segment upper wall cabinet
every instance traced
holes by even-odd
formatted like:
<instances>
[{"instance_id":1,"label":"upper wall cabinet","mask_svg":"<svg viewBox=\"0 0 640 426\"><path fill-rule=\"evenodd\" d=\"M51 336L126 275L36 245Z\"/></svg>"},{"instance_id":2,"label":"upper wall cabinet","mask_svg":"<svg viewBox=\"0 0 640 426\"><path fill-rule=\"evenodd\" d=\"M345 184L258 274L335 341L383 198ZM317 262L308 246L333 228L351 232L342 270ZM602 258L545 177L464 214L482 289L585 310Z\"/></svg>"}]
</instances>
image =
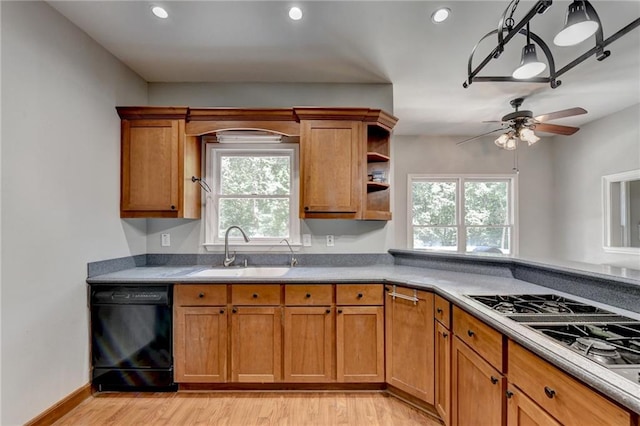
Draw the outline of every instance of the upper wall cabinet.
<instances>
[{"instance_id":1,"label":"upper wall cabinet","mask_svg":"<svg viewBox=\"0 0 640 426\"><path fill-rule=\"evenodd\" d=\"M200 193L198 184L192 182L191 176L200 176L200 157L201 153L199 139L185 135L185 120L187 108L117 107L121 120L121 218L188 218L195 219L200 217Z\"/></svg>"},{"instance_id":2,"label":"upper wall cabinet","mask_svg":"<svg viewBox=\"0 0 640 426\"><path fill-rule=\"evenodd\" d=\"M380 110L361 108L321 108L303 107L266 109L252 108L126 107L116 107L122 121L121 217L174 218L201 218L201 198L199 184L192 182L192 176L201 177L201 136L225 130L251 129L279 133L300 144L300 217L369 220L390 220L390 134L398 119Z\"/></svg>"},{"instance_id":3,"label":"upper wall cabinet","mask_svg":"<svg viewBox=\"0 0 640 426\"><path fill-rule=\"evenodd\" d=\"M390 134L398 119L380 110L357 108L294 108L295 112L301 123L300 148L301 162L301 195L300 218L332 218L374 220L390 220Z\"/></svg>"}]
</instances>

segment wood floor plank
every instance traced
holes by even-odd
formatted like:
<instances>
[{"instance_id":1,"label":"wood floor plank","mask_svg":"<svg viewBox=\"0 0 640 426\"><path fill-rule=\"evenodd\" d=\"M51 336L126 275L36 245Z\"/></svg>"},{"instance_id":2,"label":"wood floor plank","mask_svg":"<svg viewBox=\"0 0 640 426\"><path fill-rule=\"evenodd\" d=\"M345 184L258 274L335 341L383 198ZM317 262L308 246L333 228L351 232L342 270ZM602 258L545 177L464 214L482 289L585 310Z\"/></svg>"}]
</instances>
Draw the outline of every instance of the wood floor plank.
<instances>
[{"instance_id":1,"label":"wood floor plank","mask_svg":"<svg viewBox=\"0 0 640 426\"><path fill-rule=\"evenodd\" d=\"M342 425L367 426L405 426L414 425L439 426L443 424L426 413L382 392L231 392L130 393L100 393L90 398L53 424L57 426L90 426L179 425L189 426L202 425L231 426L338 426Z\"/></svg>"}]
</instances>

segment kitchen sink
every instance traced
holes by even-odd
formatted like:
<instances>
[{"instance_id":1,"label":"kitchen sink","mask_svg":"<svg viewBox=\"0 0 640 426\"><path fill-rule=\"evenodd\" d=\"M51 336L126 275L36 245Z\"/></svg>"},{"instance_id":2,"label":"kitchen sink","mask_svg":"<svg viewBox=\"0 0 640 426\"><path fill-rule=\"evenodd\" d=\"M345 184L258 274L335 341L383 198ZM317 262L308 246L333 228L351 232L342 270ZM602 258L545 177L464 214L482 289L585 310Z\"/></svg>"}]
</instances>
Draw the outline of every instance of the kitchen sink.
<instances>
[{"instance_id":1,"label":"kitchen sink","mask_svg":"<svg viewBox=\"0 0 640 426\"><path fill-rule=\"evenodd\" d=\"M287 267L231 267L227 268L212 268L203 270L189 274L190 277L208 277L212 278L241 277L253 277L257 278L276 277L284 276L291 268Z\"/></svg>"}]
</instances>

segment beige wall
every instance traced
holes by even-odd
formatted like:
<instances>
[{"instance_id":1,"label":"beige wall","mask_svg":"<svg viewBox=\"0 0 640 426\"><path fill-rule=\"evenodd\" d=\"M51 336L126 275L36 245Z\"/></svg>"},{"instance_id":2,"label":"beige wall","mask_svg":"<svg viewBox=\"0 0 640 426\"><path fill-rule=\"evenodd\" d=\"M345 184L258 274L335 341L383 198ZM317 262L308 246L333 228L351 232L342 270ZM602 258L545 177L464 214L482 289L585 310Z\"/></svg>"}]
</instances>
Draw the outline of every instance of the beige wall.
<instances>
[{"instance_id":1,"label":"beige wall","mask_svg":"<svg viewBox=\"0 0 640 426\"><path fill-rule=\"evenodd\" d=\"M4 2L0 3L1 16L2 140L1 194L2 212L1 328L2 332L1 425L23 424L89 381L89 337L86 282L87 262L146 252L146 223L119 220L119 120L114 107L120 104L144 104L148 101L146 83L44 2Z\"/></svg>"},{"instance_id":2,"label":"beige wall","mask_svg":"<svg viewBox=\"0 0 640 426\"><path fill-rule=\"evenodd\" d=\"M554 181L552 194L554 198L554 229L552 242L555 249L554 254L562 259L601 264L610 264L618 266L640 269L640 256L611 253L606 253L603 248L603 216L601 182L602 176L640 168L640 103L620 112L585 125L573 137L564 139L553 145L553 155Z\"/></svg>"}]
</instances>

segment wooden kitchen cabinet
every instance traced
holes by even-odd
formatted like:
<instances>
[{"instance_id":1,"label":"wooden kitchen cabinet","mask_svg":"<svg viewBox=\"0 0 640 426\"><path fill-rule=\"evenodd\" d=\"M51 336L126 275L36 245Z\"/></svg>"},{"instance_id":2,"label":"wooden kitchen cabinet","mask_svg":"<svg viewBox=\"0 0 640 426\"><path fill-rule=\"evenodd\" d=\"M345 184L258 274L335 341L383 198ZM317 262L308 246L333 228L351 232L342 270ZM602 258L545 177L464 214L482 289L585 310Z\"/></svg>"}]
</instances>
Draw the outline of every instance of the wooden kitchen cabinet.
<instances>
[{"instance_id":1,"label":"wooden kitchen cabinet","mask_svg":"<svg viewBox=\"0 0 640 426\"><path fill-rule=\"evenodd\" d=\"M452 349L452 392L451 397L452 401L451 420L451 425L462 426L477 424L484 424L494 426L505 425L506 419L506 405L505 401L506 381L504 376L461 340L457 336L453 338Z\"/></svg>"},{"instance_id":2,"label":"wooden kitchen cabinet","mask_svg":"<svg viewBox=\"0 0 640 426\"><path fill-rule=\"evenodd\" d=\"M386 382L391 385L432 405L434 401L434 327L433 294L401 287L394 286L387 291L385 302L385 319L386 341L385 345L386 361ZM394 292L414 300L408 300L398 297L392 297Z\"/></svg>"},{"instance_id":3,"label":"wooden kitchen cabinet","mask_svg":"<svg viewBox=\"0 0 640 426\"><path fill-rule=\"evenodd\" d=\"M282 381L282 335L281 331L282 325L282 308L273 306L265 307L243 306L233 306L231 316L231 378L233 382L265 383Z\"/></svg>"},{"instance_id":4,"label":"wooden kitchen cabinet","mask_svg":"<svg viewBox=\"0 0 640 426\"><path fill-rule=\"evenodd\" d=\"M446 426L451 424L451 349L453 336L451 330L451 303L447 300L440 296L434 295L435 341L435 407Z\"/></svg>"},{"instance_id":5,"label":"wooden kitchen cabinet","mask_svg":"<svg viewBox=\"0 0 640 426\"><path fill-rule=\"evenodd\" d=\"M348 284L336 286L336 296L337 312L336 316L337 376L338 382L381 383L385 381L384 366L384 327L383 286L379 284Z\"/></svg>"},{"instance_id":6,"label":"wooden kitchen cabinet","mask_svg":"<svg viewBox=\"0 0 640 426\"><path fill-rule=\"evenodd\" d=\"M512 341L508 341L509 381L543 410L547 412L561 424L581 426L586 424L619 425L629 426L632 421L632 415L625 409L610 401L593 390L526 349Z\"/></svg>"},{"instance_id":7,"label":"wooden kitchen cabinet","mask_svg":"<svg viewBox=\"0 0 640 426\"><path fill-rule=\"evenodd\" d=\"M185 120L187 108L137 107L116 107L121 119L121 198L120 215L124 218L200 218L200 189L197 183L190 180L192 176L200 177L200 158L201 154L199 138L185 135Z\"/></svg>"},{"instance_id":8,"label":"wooden kitchen cabinet","mask_svg":"<svg viewBox=\"0 0 640 426\"><path fill-rule=\"evenodd\" d=\"M357 219L361 203L361 165L360 144L362 137L362 123L357 121L325 120L303 120L301 124L300 151L301 179L300 218L336 218Z\"/></svg>"},{"instance_id":9,"label":"wooden kitchen cabinet","mask_svg":"<svg viewBox=\"0 0 640 426\"><path fill-rule=\"evenodd\" d=\"M292 307L286 306L284 310L284 381L293 383L298 382L307 382L320 383L333 381L334 325L334 318L333 309L329 306L304 306Z\"/></svg>"},{"instance_id":10,"label":"wooden kitchen cabinet","mask_svg":"<svg viewBox=\"0 0 640 426\"><path fill-rule=\"evenodd\" d=\"M558 422L516 387L509 383L506 394L507 398L507 426L561 426L561 423Z\"/></svg>"},{"instance_id":11,"label":"wooden kitchen cabinet","mask_svg":"<svg viewBox=\"0 0 640 426\"><path fill-rule=\"evenodd\" d=\"M222 383L227 381L227 330L226 285L181 285L174 288L174 350L175 370L174 379L176 383Z\"/></svg>"}]
</instances>

